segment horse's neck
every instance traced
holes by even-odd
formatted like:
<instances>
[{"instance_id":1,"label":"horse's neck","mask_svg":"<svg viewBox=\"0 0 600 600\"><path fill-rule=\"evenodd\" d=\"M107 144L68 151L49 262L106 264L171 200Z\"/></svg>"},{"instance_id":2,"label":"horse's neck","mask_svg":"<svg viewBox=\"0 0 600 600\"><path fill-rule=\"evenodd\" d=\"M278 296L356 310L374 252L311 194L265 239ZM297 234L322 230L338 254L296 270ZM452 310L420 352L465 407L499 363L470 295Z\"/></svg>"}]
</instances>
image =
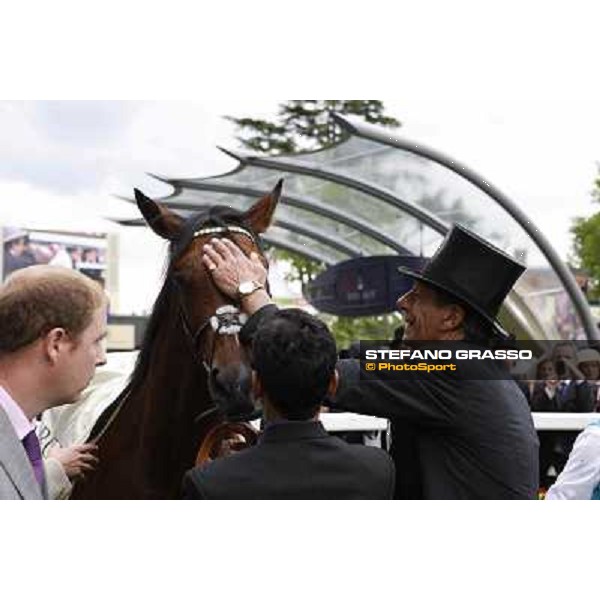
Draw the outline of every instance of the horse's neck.
<instances>
[{"instance_id":1,"label":"horse's neck","mask_svg":"<svg viewBox=\"0 0 600 600\"><path fill-rule=\"evenodd\" d=\"M203 367L196 362L189 340L184 337L180 323L176 323L179 327L172 327L173 316L165 321L166 326L170 330L157 337L153 344L150 360L143 380L139 386L139 392L143 398L143 413L147 422L158 421L159 426L164 426L165 421L175 424L187 421L199 414L205 403L206 379ZM160 441L172 444L174 440L170 439Z\"/></svg>"},{"instance_id":2,"label":"horse's neck","mask_svg":"<svg viewBox=\"0 0 600 600\"><path fill-rule=\"evenodd\" d=\"M137 431L130 432L138 441L135 460L143 475L145 494L164 496L164 491L179 486L184 469L192 467L198 441L195 420L207 407L209 403L206 388L206 377L203 367L198 364L189 340L185 336L175 308L171 304L163 307L164 315L158 315L160 324L147 349L143 361L138 362L132 376L132 384L127 402L132 402L131 408Z\"/></svg>"}]
</instances>

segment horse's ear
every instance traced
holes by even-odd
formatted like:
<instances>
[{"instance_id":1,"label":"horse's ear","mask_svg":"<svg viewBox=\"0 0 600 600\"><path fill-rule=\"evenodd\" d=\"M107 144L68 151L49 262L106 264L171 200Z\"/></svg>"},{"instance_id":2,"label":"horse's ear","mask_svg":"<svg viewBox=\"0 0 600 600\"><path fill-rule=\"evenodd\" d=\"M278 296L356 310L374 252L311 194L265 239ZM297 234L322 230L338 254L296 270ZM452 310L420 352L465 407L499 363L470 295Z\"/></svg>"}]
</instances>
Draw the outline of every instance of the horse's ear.
<instances>
[{"instance_id":1,"label":"horse's ear","mask_svg":"<svg viewBox=\"0 0 600 600\"><path fill-rule=\"evenodd\" d=\"M148 198L139 190L134 188L135 197L138 207L144 218L152 230L159 236L172 241L178 238L183 227L184 219L161 204Z\"/></svg>"},{"instance_id":2,"label":"horse's ear","mask_svg":"<svg viewBox=\"0 0 600 600\"><path fill-rule=\"evenodd\" d=\"M263 197L247 210L244 216L244 220L250 225L255 233L259 234L265 232L271 223L275 209L280 197L283 183L283 179L280 179L272 191Z\"/></svg>"}]
</instances>

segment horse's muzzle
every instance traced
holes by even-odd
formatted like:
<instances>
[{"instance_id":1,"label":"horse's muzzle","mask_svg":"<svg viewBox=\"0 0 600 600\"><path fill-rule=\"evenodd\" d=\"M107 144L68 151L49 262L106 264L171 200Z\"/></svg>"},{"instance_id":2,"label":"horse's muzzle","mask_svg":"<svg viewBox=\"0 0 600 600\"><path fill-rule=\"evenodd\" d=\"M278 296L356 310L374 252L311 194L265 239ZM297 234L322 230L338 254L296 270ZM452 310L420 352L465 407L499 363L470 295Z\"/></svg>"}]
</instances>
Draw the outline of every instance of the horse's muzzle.
<instances>
[{"instance_id":1,"label":"horse's muzzle","mask_svg":"<svg viewBox=\"0 0 600 600\"><path fill-rule=\"evenodd\" d=\"M231 422L252 420L260 416L260 412L254 404L252 396L251 370L242 364L235 367L213 368L209 377L209 391L212 399L227 421Z\"/></svg>"}]
</instances>

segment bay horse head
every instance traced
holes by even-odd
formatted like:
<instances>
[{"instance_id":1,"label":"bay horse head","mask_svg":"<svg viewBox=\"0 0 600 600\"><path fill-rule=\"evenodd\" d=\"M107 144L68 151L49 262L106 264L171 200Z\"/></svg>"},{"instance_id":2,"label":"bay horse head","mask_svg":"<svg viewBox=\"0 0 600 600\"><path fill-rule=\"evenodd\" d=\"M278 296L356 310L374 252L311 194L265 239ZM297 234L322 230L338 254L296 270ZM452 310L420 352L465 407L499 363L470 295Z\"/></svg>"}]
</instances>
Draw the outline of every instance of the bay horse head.
<instances>
[{"instance_id":1,"label":"bay horse head","mask_svg":"<svg viewBox=\"0 0 600 600\"><path fill-rule=\"evenodd\" d=\"M209 394L215 406L205 413L217 412L228 421L246 420L257 416L251 393L251 369L244 349L240 346L237 335L247 317L240 312L239 299L226 297L215 285L209 272L202 261L203 246L215 237L228 237L247 255L255 251L268 269L268 264L261 247L259 236L269 227L281 193L283 180L279 180L273 191L260 199L244 213L225 206L214 206L185 219L157 201L151 200L135 188L137 205L147 223L156 234L169 241L169 262L165 281L172 284L178 299L180 324L188 343L188 349L198 367L206 371Z\"/></svg>"},{"instance_id":2,"label":"bay horse head","mask_svg":"<svg viewBox=\"0 0 600 600\"><path fill-rule=\"evenodd\" d=\"M184 472L194 466L200 448L220 423L252 416L254 406L251 396L249 360L239 342L237 334L243 320L237 299L225 297L217 288L202 261L203 245L215 236L227 236L245 253L256 252L263 257L259 237L269 226L281 192L282 181L272 191L244 212L221 206L208 207L186 219L159 202L148 199L140 190L135 191L138 206L150 228L169 243L169 260L163 284L154 305L135 367L125 388L94 424L87 441L97 441L99 462L96 469L76 484L71 497L76 499L129 498L178 498Z\"/></svg>"}]
</instances>

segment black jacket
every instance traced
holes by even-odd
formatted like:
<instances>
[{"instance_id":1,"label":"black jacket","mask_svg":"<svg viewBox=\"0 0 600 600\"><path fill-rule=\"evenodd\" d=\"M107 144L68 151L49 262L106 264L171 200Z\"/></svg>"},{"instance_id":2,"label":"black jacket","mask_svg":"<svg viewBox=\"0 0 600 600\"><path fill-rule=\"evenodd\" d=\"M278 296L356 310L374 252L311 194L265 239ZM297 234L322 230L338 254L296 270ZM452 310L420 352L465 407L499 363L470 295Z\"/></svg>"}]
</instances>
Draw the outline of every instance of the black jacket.
<instances>
[{"instance_id":1,"label":"black jacket","mask_svg":"<svg viewBox=\"0 0 600 600\"><path fill-rule=\"evenodd\" d=\"M532 412L595 412L595 400L592 387L587 381L582 381L570 380L569 383L561 383L552 398L546 393L544 381L540 381L535 384L530 403Z\"/></svg>"},{"instance_id":2,"label":"black jacket","mask_svg":"<svg viewBox=\"0 0 600 600\"><path fill-rule=\"evenodd\" d=\"M183 484L183 496L187 499L389 499L393 497L394 481L394 465L389 456L380 449L349 444L328 434L320 423L310 421L290 422L269 425L260 437L257 445L230 456L213 461L186 473Z\"/></svg>"},{"instance_id":3,"label":"black jacket","mask_svg":"<svg viewBox=\"0 0 600 600\"><path fill-rule=\"evenodd\" d=\"M343 360L338 362L340 386L332 405L340 409L387 418L398 425L402 424L410 437L404 451L396 457L396 468L399 487L405 482L411 488L407 494L398 488L395 497L416 497L436 499L527 499L536 497L538 486L538 439L526 399L514 381L507 378L505 373L494 373L500 367L494 362L471 363L471 371L460 369L455 372L437 372L428 376L417 374L408 379L381 381L369 376L369 372L363 372L364 381L360 381L360 363L356 360ZM268 305L252 316L242 330L242 340L248 342L262 321L278 311L274 305ZM395 440L394 444L402 450L402 440ZM476 379L483 376L489 380Z\"/></svg>"}]
</instances>

